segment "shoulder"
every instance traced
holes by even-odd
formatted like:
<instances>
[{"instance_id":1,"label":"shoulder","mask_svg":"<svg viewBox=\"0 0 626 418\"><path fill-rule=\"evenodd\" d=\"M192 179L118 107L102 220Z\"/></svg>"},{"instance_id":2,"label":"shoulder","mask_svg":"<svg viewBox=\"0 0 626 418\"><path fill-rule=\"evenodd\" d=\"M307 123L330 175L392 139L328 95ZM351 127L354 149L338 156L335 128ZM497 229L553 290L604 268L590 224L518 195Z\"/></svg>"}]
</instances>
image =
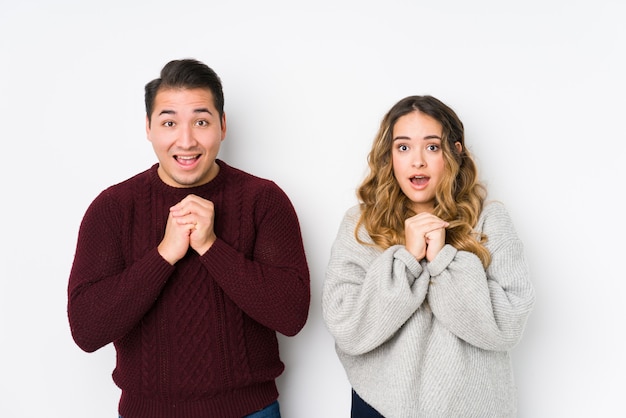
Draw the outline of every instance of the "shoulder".
<instances>
[{"instance_id":1,"label":"shoulder","mask_svg":"<svg viewBox=\"0 0 626 418\"><path fill-rule=\"evenodd\" d=\"M261 208L274 209L283 208L292 206L291 201L285 192L275 181L255 175L235 167L230 166L222 161L218 161L223 175L226 189L230 195L238 194L240 199Z\"/></svg>"},{"instance_id":2,"label":"shoulder","mask_svg":"<svg viewBox=\"0 0 626 418\"><path fill-rule=\"evenodd\" d=\"M353 231L357 224L361 216L361 208L359 204L358 204L351 207L346 210L343 216L342 222L342 226L352 229Z\"/></svg>"},{"instance_id":3,"label":"shoulder","mask_svg":"<svg viewBox=\"0 0 626 418\"><path fill-rule=\"evenodd\" d=\"M156 164L148 169L120 182L109 187L109 190L123 190L127 188L131 188L141 186L158 178L157 169L159 164Z\"/></svg>"},{"instance_id":4,"label":"shoulder","mask_svg":"<svg viewBox=\"0 0 626 418\"><path fill-rule=\"evenodd\" d=\"M348 220L355 223L358 221L361 215L361 207L360 203L355 205L347 209L344 215L344 219Z\"/></svg>"},{"instance_id":5,"label":"shoulder","mask_svg":"<svg viewBox=\"0 0 626 418\"><path fill-rule=\"evenodd\" d=\"M235 182L247 188L251 187L265 189L280 189L280 187L272 180L255 175L238 168L229 165L221 160L217 160L221 171L228 182Z\"/></svg>"},{"instance_id":6,"label":"shoulder","mask_svg":"<svg viewBox=\"0 0 626 418\"><path fill-rule=\"evenodd\" d=\"M508 212L504 203L500 201L496 200L488 200L484 202L482 211L480 217L483 218L488 218L502 216L508 216Z\"/></svg>"},{"instance_id":7,"label":"shoulder","mask_svg":"<svg viewBox=\"0 0 626 418\"><path fill-rule=\"evenodd\" d=\"M504 203L499 201L491 200L485 202L475 230L477 230L482 232L493 238L498 235L511 236L516 236L516 233L514 225L509 213Z\"/></svg>"},{"instance_id":8,"label":"shoulder","mask_svg":"<svg viewBox=\"0 0 626 418\"><path fill-rule=\"evenodd\" d=\"M345 210L338 234L341 236L347 236L351 240L355 239L355 232L358 224L361 218L361 204L357 204ZM358 236L361 241L367 243L373 243L364 225L359 225Z\"/></svg>"},{"instance_id":9,"label":"shoulder","mask_svg":"<svg viewBox=\"0 0 626 418\"><path fill-rule=\"evenodd\" d=\"M154 175L156 175L156 165L149 169L135 175L127 179L106 188L94 199L93 205L122 205L127 204L136 199L140 195L149 190L153 175L152 171L154 171Z\"/></svg>"}]
</instances>

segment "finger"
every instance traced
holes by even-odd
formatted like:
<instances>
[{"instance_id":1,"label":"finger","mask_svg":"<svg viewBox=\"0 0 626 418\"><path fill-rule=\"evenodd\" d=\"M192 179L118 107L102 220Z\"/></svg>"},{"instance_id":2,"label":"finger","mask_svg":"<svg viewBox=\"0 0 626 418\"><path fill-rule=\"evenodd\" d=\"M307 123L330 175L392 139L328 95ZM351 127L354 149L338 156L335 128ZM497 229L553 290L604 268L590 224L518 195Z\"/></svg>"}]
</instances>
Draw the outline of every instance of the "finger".
<instances>
[{"instance_id":1,"label":"finger","mask_svg":"<svg viewBox=\"0 0 626 418\"><path fill-rule=\"evenodd\" d=\"M429 233L433 231L439 230L447 228L448 225L449 227L449 223L442 221L440 222L433 222L428 224L425 228L425 234Z\"/></svg>"},{"instance_id":2,"label":"finger","mask_svg":"<svg viewBox=\"0 0 626 418\"><path fill-rule=\"evenodd\" d=\"M208 207L211 203L211 201L196 195L190 194L184 198L178 203L181 205L192 207Z\"/></svg>"},{"instance_id":3,"label":"finger","mask_svg":"<svg viewBox=\"0 0 626 418\"><path fill-rule=\"evenodd\" d=\"M170 213L175 217L181 217L189 215L193 214L192 213L192 209L185 205L183 205L178 204L170 208Z\"/></svg>"},{"instance_id":4,"label":"finger","mask_svg":"<svg viewBox=\"0 0 626 418\"><path fill-rule=\"evenodd\" d=\"M192 213L199 207L201 207L202 206L198 203L192 200L186 198L181 201L175 205L170 208L170 211L177 212L185 214Z\"/></svg>"},{"instance_id":5,"label":"finger","mask_svg":"<svg viewBox=\"0 0 626 418\"><path fill-rule=\"evenodd\" d=\"M185 225L194 227L197 225L198 221L196 216L194 215L184 215L179 217L175 217L175 221L177 225Z\"/></svg>"}]
</instances>

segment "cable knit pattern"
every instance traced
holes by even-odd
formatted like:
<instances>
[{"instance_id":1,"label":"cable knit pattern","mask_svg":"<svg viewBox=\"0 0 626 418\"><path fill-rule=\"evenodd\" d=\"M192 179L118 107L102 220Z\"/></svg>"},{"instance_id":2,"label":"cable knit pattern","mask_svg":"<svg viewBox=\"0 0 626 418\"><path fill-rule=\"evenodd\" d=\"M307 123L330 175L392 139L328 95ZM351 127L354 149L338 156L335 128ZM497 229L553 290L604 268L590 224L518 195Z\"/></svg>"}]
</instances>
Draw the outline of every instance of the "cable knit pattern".
<instances>
[{"instance_id":1,"label":"cable knit pattern","mask_svg":"<svg viewBox=\"0 0 626 418\"><path fill-rule=\"evenodd\" d=\"M285 193L272 182L250 175L219 161L219 175L206 185L187 189L169 187L159 179L156 166L104 191L92 202L82 221L68 288L68 314L73 338L83 350L91 352L113 342L117 352L117 363L112 377L122 390L120 413L126 418L241 417L273 402L278 396L275 380L285 368L279 357L276 332L294 336L306 323L310 299L309 274L296 213ZM173 267L156 251L164 232L169 209L191 192L214 202L217 242L201 257L192 250Z\"/></svg>"},{"instance_id":2,"label":"cable knit pattern","mask_svg":"<svg viewBox=\"0 0 626 418\"><path fill-rule=\"evenodd\" d=\"M486 272L476 255L446 245L432 262L418 261L400 244L384 250L358 243L354 235L360 212L357 205L346 212L333 247L323 290L323 315L328 328L335 339L337 352L351 384L360 396L387 418L404 417L448 418L452 417L503 418L516 416L516 395L509 352L520 340L528 316L534 304L534 295L522 244L519 240L507 211L501 203L491 202L485 206L475 229L488 235L487 246L492 255L492 262ZM365 242L373 242L362 227L358 236Z\"/></svg>"}]
</instances>

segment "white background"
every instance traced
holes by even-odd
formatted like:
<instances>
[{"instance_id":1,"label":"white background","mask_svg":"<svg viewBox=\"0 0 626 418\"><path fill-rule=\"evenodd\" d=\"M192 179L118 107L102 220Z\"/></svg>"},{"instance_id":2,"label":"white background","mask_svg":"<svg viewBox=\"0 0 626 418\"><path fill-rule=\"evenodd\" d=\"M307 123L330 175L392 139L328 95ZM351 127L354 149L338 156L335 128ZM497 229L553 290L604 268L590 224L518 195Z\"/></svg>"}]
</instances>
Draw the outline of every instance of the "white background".
<instances>
[{"instance_id":1,"label":"white background","mask_svg":"<svg viewBox=\"0 0 626 418\"><path fill-rule=\"evenodd\" d=\"M92 354L83 353L71 340L66 314L66 290L79 224L89 203L101 190L149 167L156 161L144 131L143 87L171 59L194 57L213 67L223 79L229 131L220 156L232 165L276 181L291 198L300 218L311 271L312 299L308 325L294 338L279 338L286 371L279 380L284 418L348 418L350 387L321 318L320 295L330 248L343 212L355 202L354 191L365 173L367 152L383 114L402 96L431 93L453 107L465 123L467 145L476 157L492 197L505 202L526 245L538 299L522 341L513 353L522 418L623 417L626 367L624 333L626 277L623 265L626 233L623 211L626 95L626 5L622 0L432 1L407 0L223 1L88 1L0 0L0 178L2 182L0 270L0 417L115 417L119 393L111 379L115 353L110 345Z\"/></svg>"}]
</instances>

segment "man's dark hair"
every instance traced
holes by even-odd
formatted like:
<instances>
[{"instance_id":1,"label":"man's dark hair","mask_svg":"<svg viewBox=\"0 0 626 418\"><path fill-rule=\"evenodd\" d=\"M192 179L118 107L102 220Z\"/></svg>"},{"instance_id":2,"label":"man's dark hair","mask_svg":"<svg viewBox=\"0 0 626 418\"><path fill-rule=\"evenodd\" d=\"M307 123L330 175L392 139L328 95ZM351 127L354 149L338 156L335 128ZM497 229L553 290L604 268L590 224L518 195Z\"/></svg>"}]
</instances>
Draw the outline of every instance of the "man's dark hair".
<instances>
[{"instance_id":1,"label":"man's dark hair","mask_svg":"<svg viewBox=\"0 0 626 418\"><path fill-rule=\"evenodd\" d=\"M150 122L153 110L155 98L160 89L192 89L199 88L211 90L215 107L219 113L221 119L224 112L224 98L221 81L218 75L209 67L200 61L193 59L183 59L181 60L173 60L166 64L161 71L160 78L155 79L146 84L145 89L145 104L147 117Z\"/></svg>"}]
</instances>

